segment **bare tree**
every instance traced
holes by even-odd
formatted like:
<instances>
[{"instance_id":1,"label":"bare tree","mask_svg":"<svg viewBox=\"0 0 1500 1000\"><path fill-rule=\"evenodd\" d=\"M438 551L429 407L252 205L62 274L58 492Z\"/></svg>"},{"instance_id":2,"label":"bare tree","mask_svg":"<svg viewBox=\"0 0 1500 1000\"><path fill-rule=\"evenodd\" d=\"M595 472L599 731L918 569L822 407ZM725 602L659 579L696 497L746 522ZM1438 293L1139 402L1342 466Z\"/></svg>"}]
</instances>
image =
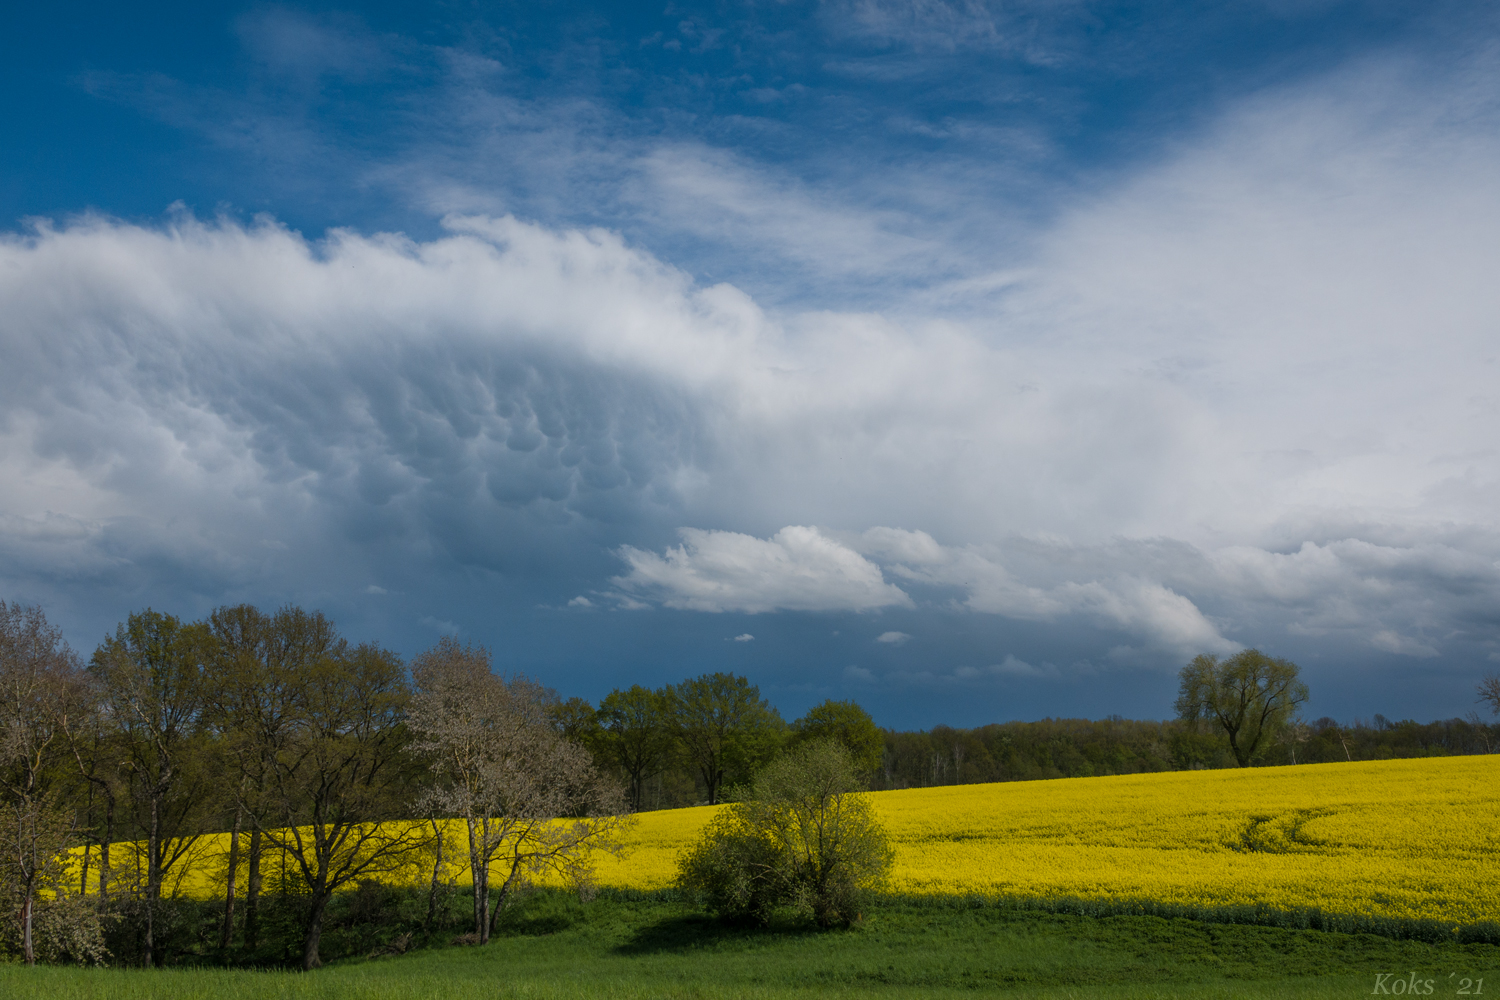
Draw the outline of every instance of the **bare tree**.
<instances>
[{"instance_id":1,"label":"bare tree","mask_svg":"<svg viewBox=\"0 0 1500 1000\"><path fill-rule=\"evenodd\" d=\"M1494 714L1500 715L1500 676L1491 673L1483 678L1476 687L1479 701L1489 706Z\"/></svg>"},{"instance_id":2,"label":"bare tree","mask_svg":"<svg viewBox=\"0 0 1500 1000\"><path fill-rule=\"evenodd\" d=\"M464 820L473 889L474 932L482 944L489 940L495 916L507 895L530 877L549 871L578 884L592 876L591 851L618 849L617 836L626 820L620 791L597 772L587 751L565 739L553 725L549 711L556 695L525 677L503 679L492 673L489 653L481 647L464 647L446 638L437 647L413 660L415 690L409 721L417 736L416 748L429 755L439 783L430 795L433 809ZM501 878L498 894L492 893L492 872Z\"/></svg>"},{"instance_id":3,"label":"bare tree","mask_svg":"<svg viewBox=\"0 0 1500 1000\"><path fill-rule=\"evenodd\" d=\"M23 959L34 965L33 912L38 892L60 879L65 869L62 859L72 832L72 816L55 788L58 765L68 752L67 719L82 710L86 689L79 660L39 609L0 601L0 728L0 792L4 799L4 817L0 832L0 876L19 904Z\"/></svg>"}]
</instances>

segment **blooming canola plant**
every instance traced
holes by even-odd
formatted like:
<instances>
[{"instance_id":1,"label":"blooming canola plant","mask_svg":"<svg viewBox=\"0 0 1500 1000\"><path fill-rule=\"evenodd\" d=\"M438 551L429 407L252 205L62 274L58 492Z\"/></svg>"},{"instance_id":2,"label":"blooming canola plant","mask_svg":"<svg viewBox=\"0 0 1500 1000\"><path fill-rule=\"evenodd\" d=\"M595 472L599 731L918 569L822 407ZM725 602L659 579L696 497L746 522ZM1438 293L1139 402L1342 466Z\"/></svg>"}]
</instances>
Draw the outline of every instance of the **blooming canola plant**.
<instances>
[{"instance_id":1,"label":"blooming canola plant","mask_svg":"<svg viewBox=\"0 0 1500 1000\"><path fill-rule=\"evenodd\" d=\"M1178 772L941 787L867 793L897 852L888 890L901 894L1095 900L1107 904L1147 901L1191 909L1244 906L1462 924L1500 920L1500 761L1491 755ZM719 806L641 813L627 829L622 853L596 857L597 885L646 890L664 888L674 881L679 853L693 841ZM201 839L194 852L200 860L175 888L200 898L222 892L226 835ZM449 821L448 845L464 843L458 821ZM431 874L430 862L409 871L413 884ZM449 858L454 876L462 878L462 858Z\"/></svg>"},{"instance_id":2,"label":"blooming canola plant","mask_svg":"<svg viewBox=\"0 0 1500 1000\"><path fill-rule=\"evenodd\" d=\"M1211 770L941 787L870 793L897 851L889 889L899 893L1154 901L1196 907L1250 905L1462 923L1500 920L1500 762L1491 755L1227 770ZM652 889L672 882L677 852L695 837L713 810L704 807L642 814L623 858L600 858L600 884Z\"/></svg>"}]
</instances>

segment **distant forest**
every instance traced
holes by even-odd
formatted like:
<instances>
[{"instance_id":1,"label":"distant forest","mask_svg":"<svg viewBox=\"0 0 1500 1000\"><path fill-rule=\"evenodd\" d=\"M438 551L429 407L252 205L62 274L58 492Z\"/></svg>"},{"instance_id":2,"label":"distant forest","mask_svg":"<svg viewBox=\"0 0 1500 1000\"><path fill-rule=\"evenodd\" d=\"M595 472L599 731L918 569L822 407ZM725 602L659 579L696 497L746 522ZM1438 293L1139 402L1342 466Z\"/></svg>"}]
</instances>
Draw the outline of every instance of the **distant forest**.
<instances>
[{"instance_id":1,"label":"distant forest","mask_svg":"<svg viewBox=\"0 0 1500 1000\"><path fill-rule=\"evenodd\" d=\"M954 784L1075 777L1237 766L1224 736L1205 727L1195 733L1181 721L1136 721L1113 716L1104 720L1062 719L994 724L967 730L940 726L922 732L883 731L885 744L880 771L872 780L873 789L895 789ZM1345 726L1328 717L1289 727L1257 762L1259 766L1493 753L1500 747L1500 727L1483 722L1477 715L1422 724L1412 720L1392 721L1380 715Z\"/></svg>"},{"instance_id":2,"label":"distant forest","mask_svg":"<svg viewBox=\"0 0 1500 1000\"><path fill-rule=\"evenodd\" d=\"M886 790L962 784L1081 777L1238 766L1223 735L1202 725L1196 733L1183 721L1141 721L1112 716L1103 720L1067 719L998 723L965 730L942 725L926 731L880 730L884 743L879 767L869 778L872 790ZM1344 725L1328 717L1287 728L1254 765L1263 766L1496 753L1500 748L1500 726L1481 721L1477 714L1422 724L1413 720L1392 721L1379 714ZM706 801L705 791L689 766L670 766L644 783L640 809L672 808Z\"/></svg>"}]
</instances>

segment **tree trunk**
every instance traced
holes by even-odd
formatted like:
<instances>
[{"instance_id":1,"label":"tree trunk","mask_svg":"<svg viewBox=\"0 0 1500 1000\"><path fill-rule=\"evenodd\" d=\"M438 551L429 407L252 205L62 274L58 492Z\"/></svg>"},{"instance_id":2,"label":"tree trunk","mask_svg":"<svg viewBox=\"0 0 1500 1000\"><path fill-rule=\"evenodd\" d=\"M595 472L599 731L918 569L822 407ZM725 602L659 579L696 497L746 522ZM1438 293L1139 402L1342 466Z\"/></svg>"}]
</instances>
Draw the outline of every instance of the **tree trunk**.
<instances>
[{"instance_id":1,"label":"tree trunk","mask_svg":"<svg viewBox=\"0 0 1500 1000\"><path fill-rule=\"evenodd\" d=\"M107 903L109 894L109 883L112 875L110 859L110 845L113 834L114 804L113 797L111 794L106 801L105 832L100 844L99 884L101 902Z\"/></svg>"},{"instance_id":2,"label":"tree trunk","mask_svg":"<svg viewBox=\"0 0 1500 1000\"><path fill-rule=\"evenodd\" d=\"M262 879L260 869L263 850L261 832L258 825L251 833L247 866L247 887L244 929L245 948L254 950L258 944L258 908Z\"/></svg>"},{"instance_id":3,"label":"tree trunk","mask_svg":"<svg viewBox=\"0 0 1500 1000\"><path fill-rule=\"evenodd\" d=\"M640 812L644 798L644 787L646 778L644 765L632 769L630 773L630 803L633 812Z\"/></svg>"},{"instance_id":4,"label":"tree trunk","mask_svg":"<svg viewBox=\"0 0 1500 1000\"><path fill-rule=\"evenodd\" d=\"M469 852L473 893L474 932L482 944L487 943L489 936L489 906L488 869L480 836L473 819L468 819Z\"/></svg>"},{"instance_id":5,"label":"tree trunk","mask_svg":"<svg viewBox=\"0 0 1500 1000\"><path fill-rule=\"evenodd\" d=\"M1230 729L1226 726L1226 732L1231 749L1239 767L1244 767L1248 766L1246 755L1241 749L1239 745L1237 729Z\"/></svg>"},{"instance_id":6,"label":"tree trunk","mask_svg":"<svg viewBox=\"0 0 1500 1000\"><path fill-rule=\"evenodd\" d=\"M239 844L243 813L243 809L237 809L234 825L231 835L226 883L225 910L221 935L221 950L227 951L230 946L233 932Z\"/></svg>"},{"instance_id":7,"label":"tree trunk","mask_svg":"<svg viewBox=\"0 0 1500 1000\"><path fill-rule=\"evenodd\" d=\"M306 972L320 967L319 946L323 919L329 894L325 891L320 889L313 898L305 934L301 967Z\"/></svg>"},{"instance_id":8,"label":"tree trunk","mask_svg":"<svg viewBox=\"0 0 1500 1000\"><path fill-rule=\"evenodd\" d=\"M147 968L152 967L155 958L154 949L154 921L156 902L159 898L161 882L160 863L160 797L153 794L150 810L150 825L147 846L146 920L143 947L143 965Z\"/></svg>"},{"instance_id":9,"label":"tree trunk","mask_svg":"<svg viewBox=\"0 0 1500 1000\"><path fill-rule=\"evenodd\" d=\"M148 894L145 903L145 917L142 942L142 962L144 968L152 968L154 956L154 902Z\"/></svg>"},{"instance_id":10,"label":"tree trunk","mask_svg":"<svg viewBox=\"0 0 1500 1000\"><path fill-rule=\"evenodd\" d=\"M88 892L88 874L90 863L91 845L85 839L82 861L80 868L80 896L86 896ZM87 828L93 830L95 785L88 781L88 792L85 815Z\"/></svg>"},{"instance_id":11,"label":"tree trunk","mask_svg":"<svg viewBox=\"0 0 1500 1000\"><path fill-rule=\"evenodd\" d=\"M478 910L476 931L479 936L480 944L488 944L491 934L491 915L492 909L490 895L488 866L481 863L481 871L480 886L477 892Z\"/></svg>"},{"instance_id":12,"label":"tree trunk","mask_svg":"<svg viewBox=\"0 0 1500 1000\"><path fill-rule=\"evenodd\" d=\"M27 966L35 966L35 961L32 928L32 912L33 908L32 887L28 884L25 891L21 912L23 958Z\"/></svg>"},{"instance_id":13,"label":"tree trunk","mask_svg":"<svg viewBox=\"0 0 1500 1000\"><path fill-rule=\"evenodd\" d=\"M474 828L474 818L466 816L463 820L469 835L469 880L474 896L474 933L483 944L484 940L484 925L481 916L483 909L480 905L480 899L484 894L484 865L480 858L481 853L478 844L478 832Z\"/></svg>"},{"instance_id":14,"label":"tree trunk","mask_svg":"<svg viewBox=\"0 0 1500 1000\"><path fill-rule=\"evenodd\" d=\"M521 860L518 856L513 862L511 871L502 886L497 897L494 902L493 907L490 907L488 896L488 884L486 884L486 905L490 912L489 924L492 924L497 921L499 913L503 907L504 901L516 879L521 865ZM484 942L488 942L491 929L487 926Z\"/></svg>"},{"instance_id":15,"label":"tree trunk","mask_svg":"<svg viewBox=\"0 0 1500 1000\"><path fill-rule=\"evenodd\" d=\"M436 835L436 854L430 883L427 915L423 925L424 934L435 920L439 879L444 863L444 832L441 825L434 819L433 824Z\"/></svg>"}]
</instances>

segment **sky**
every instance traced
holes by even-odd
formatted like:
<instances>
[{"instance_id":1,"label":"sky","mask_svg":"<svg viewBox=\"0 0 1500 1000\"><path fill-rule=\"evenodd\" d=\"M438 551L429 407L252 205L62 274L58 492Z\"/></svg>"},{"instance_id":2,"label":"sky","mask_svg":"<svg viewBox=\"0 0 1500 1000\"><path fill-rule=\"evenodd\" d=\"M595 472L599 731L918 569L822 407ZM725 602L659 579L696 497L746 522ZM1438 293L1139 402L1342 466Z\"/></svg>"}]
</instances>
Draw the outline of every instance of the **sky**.
<instances>
[{"instance_id":1,"label":"sky","mask_svg":"<svg viewBox=\"0 0 1500 1000\"><path fill-rule=\"evenodd\" d=\"M13 12L0 45L0 598L40 605L85 656L125 615L150 607L194 619L225 603L321 608L350 636L414 655L447 635L489 647L498 666L584 698L721 670L747 675L789 720L826 698L858 700L883 726L909 729L1056 717L1168 718L1184 663L1251 647L1298 662L1312 694L1305 717L1445 719L1475 711L1474 682L1500 664L1500 14L1488 2L811 0L656 3L109 4L59 1Z\"/></svg>"}]
</instances>

